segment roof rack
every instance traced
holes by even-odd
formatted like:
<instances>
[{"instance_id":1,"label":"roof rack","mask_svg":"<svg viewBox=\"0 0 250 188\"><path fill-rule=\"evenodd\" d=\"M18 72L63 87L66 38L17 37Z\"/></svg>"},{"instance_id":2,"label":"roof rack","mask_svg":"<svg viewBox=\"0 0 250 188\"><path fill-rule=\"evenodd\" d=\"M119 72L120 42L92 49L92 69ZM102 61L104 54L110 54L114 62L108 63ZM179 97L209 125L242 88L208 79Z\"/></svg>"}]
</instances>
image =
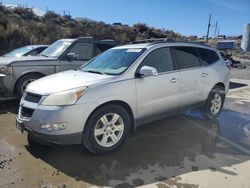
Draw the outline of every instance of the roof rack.
<instances>
[{"instance_id":1,"label":"roof rack","mask_svg":"<svg viewBox=\"0 0 250 188\"><path fill-rule=\"evenodd\" d=\"M105 43L109 43L116 44L118 43L114 40L112 39L99 39L89 36L85 36L87 37L79 37L75 40L89 41L90 42Z\"/></svg>"},{"instance_id":2,"label":"roof rack","mask_svg":"<svg viewBox=\"0 0 250 188\"><path fill-rule=\"evenodd\" d=\"M149 38L151 39L146 39L136 40L130 43L133 44L148 43L153 43L164 42L168 42L175 41L173 39L169 38Z\"/></svg>"},{"instance_id":3,"label":"roof rack","mask_svg":"<svg viewBox=\"0 0 250 188\"><path fill-rule=\"evenodd\" d=\"M150 38L152 39L147 39L137 40L130 43L131 44L149 43L151 43L148 45L152 45L156 44L169 42L170 43L179 43L194 44L198 44L203 46L212 47L208 45L203 43L204 42L196 41L198 42L188 41L176 41L170 38Z\"/></svg>"},{"instance_id":4,"label":"roof rack","mask_svg":"<svg viewBox=\"0 0 250 188\"><path fill-rule=\"evenodd\" d=\"M85 36L83 37L79 37L76 39L94 39L94 37L89 36Z\"/></svg>"},{"instance_id":5,"label":"roof rack","mask_svg":"<svg viewBox=\"0 0 250 188\"><path fill-rule=\"evenodd\" d=\"M117 42L113 39L101 39L101 41L106 42Z\"/></svg>"}]
</instances>

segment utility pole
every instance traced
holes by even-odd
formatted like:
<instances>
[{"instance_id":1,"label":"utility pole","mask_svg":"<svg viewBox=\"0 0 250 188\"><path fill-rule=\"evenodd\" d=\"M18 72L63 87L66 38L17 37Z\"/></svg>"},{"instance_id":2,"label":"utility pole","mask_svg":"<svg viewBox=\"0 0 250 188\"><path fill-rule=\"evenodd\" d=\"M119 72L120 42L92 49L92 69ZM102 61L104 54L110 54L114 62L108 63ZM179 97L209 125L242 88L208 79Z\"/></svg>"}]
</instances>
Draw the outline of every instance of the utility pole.
<instances>
[{"instance_id":1,"label":"utility pole","mask_svg":"<svg viewBox=\"0 0 250 188\"><path fill-rule=\"evenodd\" d=\"M211 23L210 25L211 19L211 15L210 13L209 19L207 33L206 42L208 42L209 34Z\"/></svg>"},{"instance_id":2,"label":"utility pole","mask_svg":"<svg viewBox=\"0 0 250 188\"><path fill-rule=\"evenodd\" d=\"M215 25L214 38L216 35L218 24L218 20L217 20Z\"/></svg>"}]
</instances>

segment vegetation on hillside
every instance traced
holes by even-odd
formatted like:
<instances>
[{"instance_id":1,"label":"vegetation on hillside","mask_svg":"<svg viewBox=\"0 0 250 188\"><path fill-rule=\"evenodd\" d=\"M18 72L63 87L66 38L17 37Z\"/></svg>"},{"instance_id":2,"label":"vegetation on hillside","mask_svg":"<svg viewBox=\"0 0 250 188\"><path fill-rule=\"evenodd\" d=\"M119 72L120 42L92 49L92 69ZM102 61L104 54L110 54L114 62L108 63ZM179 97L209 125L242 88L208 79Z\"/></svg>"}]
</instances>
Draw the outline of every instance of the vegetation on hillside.
<instances>
[{"instance_id":1,"label":"vegetation on hillside","mask_svg":"<svg viewBox=\"0 0 250 188\"><path fill-rule=\"evenodd\" d=\"M30 44L50 44L61 38L76 38L82 36L92 36L99 39L114 39L122 44L131 42L137 39L148 38L170 38L178 40L184 38L181 35L169 30L157 29L150 27L143 23L137 23L131 27L126 25L113 25L102 22L92 21L87 19L79 20L72 19L70 16L62 16L53 12L48 12L42 17L36 16L31 9L19 7L14 9L10 9L5 7L0 4L0 55L18 47Z\"/></svg>"}]
</instances>

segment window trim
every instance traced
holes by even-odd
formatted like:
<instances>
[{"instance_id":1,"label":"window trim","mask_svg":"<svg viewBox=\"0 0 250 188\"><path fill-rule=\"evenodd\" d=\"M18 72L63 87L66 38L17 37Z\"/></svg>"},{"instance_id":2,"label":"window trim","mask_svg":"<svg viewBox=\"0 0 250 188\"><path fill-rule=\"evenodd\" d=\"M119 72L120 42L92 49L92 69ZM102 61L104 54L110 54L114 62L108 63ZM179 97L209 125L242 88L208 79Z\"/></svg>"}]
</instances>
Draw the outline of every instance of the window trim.
<instances>
[{"instance_id":1,"label":"window trim","mask_svg":"<svg viewBox=\"0 0 250 188\"><path fill-rule=\"evenodd\" d=\"M178 72L178 71L175 61L174 61L172 49L171 48L173 47L167 46L163 46L165 47L161 47L154 49L147 54L145 58L141 61L137 68L135 72L135 78L141 78L141 77L137 75L139 75L139 71L142 66L142 64L147 57L153 52L160 49L164 48L168 48L170 51L171 56L174 68L174 70L164 72L160 72L159 74L159 71L157 76L161 75L166 74L177 72Z\"/></svg>"}]
</instances>

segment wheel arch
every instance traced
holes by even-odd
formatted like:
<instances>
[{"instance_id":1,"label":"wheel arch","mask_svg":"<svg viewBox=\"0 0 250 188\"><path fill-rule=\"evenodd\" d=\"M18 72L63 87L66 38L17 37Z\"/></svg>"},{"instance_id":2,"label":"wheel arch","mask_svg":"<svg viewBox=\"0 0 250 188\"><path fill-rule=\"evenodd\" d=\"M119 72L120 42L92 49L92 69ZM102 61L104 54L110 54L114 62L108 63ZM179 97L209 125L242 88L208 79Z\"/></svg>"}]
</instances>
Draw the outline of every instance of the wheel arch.
<instances>
[{"instance_id":1,"label":"wheel arch","mask_svg":"<svg viewBox=\"0 0 250 188\"><path fill-rule=\"evenodd\" d=\"M114 104L118 105L122 107L128 112L130 119L131 126L129 132L131 133L135 132L136 127L135 122L134 115L132 109L129 104L121 100L114 100L106 102L105 102L96 107L91 113L88 118L86 122L88 122L91 115L97 110L102 107L107 105Z\"/></svg>"},{"instance_id":2,"label":"wheel arch","mask_svg":"<svg viewBox=\"0 0 250 188\"><path fill-rule=\"evenodd\" d=\"M214 87L218 86L224 89L224 91L226 87L224 83L220 82L217 83L217 85L216 83Z\"/></svg>"},{"instance_id":3,"label":"wheel arch","mask_svg":"<svg viewBox=\"0 0 250 188\"><path fill-rule=\"evenodd\" d=\"M225 94L226 94L226 87L224 83L220 82L216 83L212 89L212 90L216 87L218 87L222 89L223 90L222 93Z\"/></svg>"}]
</instances>

